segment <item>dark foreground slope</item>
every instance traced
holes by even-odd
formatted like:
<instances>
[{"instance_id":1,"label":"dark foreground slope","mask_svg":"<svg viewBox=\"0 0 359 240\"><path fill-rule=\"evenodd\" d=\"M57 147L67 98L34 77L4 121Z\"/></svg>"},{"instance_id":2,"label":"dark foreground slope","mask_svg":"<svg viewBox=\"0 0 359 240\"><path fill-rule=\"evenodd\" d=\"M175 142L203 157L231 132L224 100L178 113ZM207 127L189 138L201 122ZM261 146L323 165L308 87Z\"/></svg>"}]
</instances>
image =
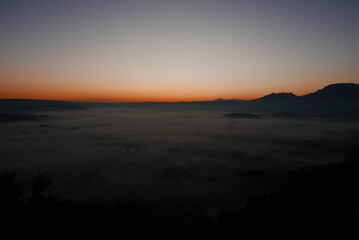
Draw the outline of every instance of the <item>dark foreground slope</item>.
<instances>
[{"instance_id":1,"label":"dark foreground slope","mask_svg":"<svg viewBox=\"0 0 359 240\"><path fill-rule=\"evenodd\" d=\"M279 181L283 186L283 190L276 192L264 194L251 199L243 210L236 213L223 214L218 221L218 235L225 233L229 236L236 235L238 226L241 226L243 235L249 238L254 237L264 237L269 236L281 239L356 239L359 235L359 177L357 173L359 169L359 165L358 158L340 163L334 163L304 168L291 172L287 172L282 175L273 176L272 181Z\"/></svg>"},{"instance_id":2,"label":"dark foreground slope","mask_svg":"<svg viewBox=\"0 0 359 240\"><path fill-rule=\"evenodd\" d=\"M124 203L119 202L113 206L107 206L100 204L88 203L62 199L53 193L51 181L46 175L41 174L32 180L32 191L30 195L22 195L21 186L17 181L15 172L3 172L0 176L0 203L1 217L0 228L2 235L9 234L13 238L23 236L50 239L68 237L104 237L140 239L142 237L160 239L333 239L358 239L359 234L359 160L357 155L343 162L302 168L298 170L269 173L251 170L247 171L248 176L252 176L253 180L264 181L280 186L278 191L264 194L249 200L245 208L236 212L222 212L217 219L209 218L199 209L153 209L149 206L145 208L136 202Z\"/></svg>"}]
</instances>

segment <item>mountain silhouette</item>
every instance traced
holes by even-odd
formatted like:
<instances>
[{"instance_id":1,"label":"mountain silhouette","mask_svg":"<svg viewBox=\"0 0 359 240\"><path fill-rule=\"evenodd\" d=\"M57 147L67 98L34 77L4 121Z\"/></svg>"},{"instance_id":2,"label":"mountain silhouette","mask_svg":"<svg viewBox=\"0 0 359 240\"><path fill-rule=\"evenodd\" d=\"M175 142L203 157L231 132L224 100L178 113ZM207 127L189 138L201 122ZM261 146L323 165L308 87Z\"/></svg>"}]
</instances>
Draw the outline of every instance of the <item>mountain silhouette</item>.
<instances>
[{"instance_id":1,"label":"mountain silhouette","mask_svg":"<svg viewBox=\"0 0 359 240\"><path fill-rule=\"evenodd\" d=\"M255 100L257 101L284 101L297 99L298 97L294 94L290 92L283 92L279 93L272 93L268 95L262 97L258 99Z\"/></svg>"},{"instance_id":2,"label":"mountain silhouette","mask_svg":"<svg viewBox=\"0 0 359 240\"><path fill-rule=\"evenodd\" d=\"M347 100L359 100L359 84L351 83L336 83L324 87L324 88L312 93L307 94L302 96L297 96L290 92L273 93L269 94L257 99L251 100L249 101L259 101L263 102L268 101L281 101L304 100L311 100L315 101L320 100L334 100L338 101Z\"/></svg>"},{"instance_id":3,"label":"mountain silhouette","mask_svg":"<svg viewBox=\"0 0 359 240\"><path fill-rule=\"evenodd\" d=\"M331 99L332 100L352 100L359 99L359 84L349 83L339 83L335 84L332 84L325 87L313 93L308 94L301 97L305 99L320 100L320 99L327 100Z\"/></svg>"},{"instance_id":4,"label":"mountain silhouette","mask_svg":"<svg viewBox=\"0 0 359 240\"><path fill-rule=\"evenodd\" d=\"M272 93L257 99L237 103L238 110L247 112L272 113L284 112L292 114L291 116L295 116L306 115L316 117L341 117L350 118L359 116L359 84L351 83L337 83L326 86L322 89L316 91L302 96L297 96L291 92ZM276 116L277 117L288 117L290 116Z\"/></svg>"},{"instance_id":5,"label":"mountain silhouette","mask_svg":"<svg viewBox=\"0 0 359 240\"><path fill-rule=\"evenodd\" d=\"M0 99L0 112L33 111L45 111L78 110L96 107L125 107L158 108L170 111L185 111L189 110L235 112L246 113L258 113L269 114L285 112L291 114L312 116L319 117L359 117L359 84L351 83L337 83L326 86L318 91L301 96L297 96L290 92L271 93L260 98L252 100L226 99L219 98L214 100L205 101L179 102L133 102L111 103L99 103L83 102L79 103L62 101L38 100L10 99Z\"/></svg>"}]
</instances>

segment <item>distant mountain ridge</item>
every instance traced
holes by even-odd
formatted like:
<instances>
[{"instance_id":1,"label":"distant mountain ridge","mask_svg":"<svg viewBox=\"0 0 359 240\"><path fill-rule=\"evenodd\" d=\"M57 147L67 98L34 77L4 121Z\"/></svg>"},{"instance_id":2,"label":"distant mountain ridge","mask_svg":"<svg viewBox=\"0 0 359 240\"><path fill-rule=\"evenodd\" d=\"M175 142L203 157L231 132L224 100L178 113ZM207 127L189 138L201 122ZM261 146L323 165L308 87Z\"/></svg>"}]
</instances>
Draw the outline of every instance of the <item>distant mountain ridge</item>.
<instances>
[{"instance_id":1,"label":"distant mountain ridge","mask_svg":"<svg viewBox=\"0 0 359 240\"><path fill-rule=\"evenodd\" d=\"M323 89L320 89L315 92L311 93L301 96L297 96L290 92L273 93L264 96L260 98L248 101L270 101L274 100L279 101L285 100L308 99L318 100L319 99L334 99L338 100L343 99L359 99L359 84L351 83L335 83L324 87Z\"/></svg>"},{"instance_id":2,"label":"distant mountain ridge","mask_svg":"<svg viewBox=\"0 0 359 240\"><path fill-rule=\"evenodd\" d=\"M100 107L128 107L162 109L168 111L186 111L191 110L233 112L257 113L270 114L281 112L285 112L290 114L314 116L359 117L359 84L351 83L337 83L326 86L322 89L316 91L302 96L297 96L290 92L272 93L257 99L252 100L224 99L219 98L214 100L185 102L139 102L105 103L77 102L56 101L46 100L0 99L0 112L13 112L20 111L24 112L31 111L48 111L77 110Z\"/></svg>"},{"instance_id":3,"label":"distant mountain ridge","mask_svg":"<svg viewBox=\"0 0 359 240\"><path fill-rule=\"evenodd\" d=\"M302 98L307 98L317 99L321 98L326 99L359 99L359 84L349 83L339 83L335 84L332 84L325 87L313 93L312 93L302 96Z\"/></svg>"},{"instance_id":4,"label":"distant mountain ridge","mask_svg":"<svg viewBox=\"0 0 359 240\"><path fill-rule=\"evenodd\" d=\"M0 123L3 122L9 122L28 121L38 121L51 118L50 116L44 115L23 114L16 114L0 113Z\"/></svg>"},{"instance_id":5,"label":"distant mountain ridge","mask_svg":"<svg viewBox=\"0 0 359 240\"><path fill-rule=\"evenodd\" d=\"M211 101L214 102L237 102L244 101L246 100L236 99L228 99L218 98Z\"/></svg>"},{"instance_id":6,"label":"distant mountain ridge","mask_svg":"<svg viewBox=\"0 0 359 240\"><path fill-rule=\"evenodd\" d=\"M261 101L277 101L290 100L298 98L299 97L290 92L282 92L280 93L272 93L268 95L262 97L258 99L256 99L254 100Z\"/></svg>"},{"instance_id":7,"label":"distant mountain ridge","mask_svg":"<svg viewBox=\"0 0 359 240\"><path fill-rule=\"evenodd\" d=\"M300 96L296 96L295 94L283 92L281 93L273 93L260 98L248 101L242 107L248 111L265 112L287 112L293 114L317 116L348 117L354 117L359 116L359 84L351 83L337 83L326 86L312 93Z\"/></svg>"},{"instance_id":8,"label":"distant mountain ridge","mask_svg":"<svg viewBox=\"0 0 359 240\"><path fill-rule=\"evenodd\" d=\"M81 110L85 108L79 104L72 102L65 101L47 100L42 100L22 99L0 99L0 112L4 112L31 111L51 111L74 110Z\"/></svg>"},{"instance_id":9,"label":"distant mountain ridge","mask_svg":"<svg viewBox=\"0 0 359 240\"><path fill-rule=\"evenodd\" d=\"M193 101L193 103L232 103L255 102L273 102L271 101L280 102L292 101L305 100L330 100L330 99L334 100L355 99L359 99L359 84L351 83L334 83L336 84L331 84L327 86L312 93L306 94L307 95L298 96L291 92L285 92L271 93L262 97L256 99L250 100L232 99L228 99L218 98L213 100L203 101ZM184 101L183 103L189 103Z\"/></svg>"}]
</instances>

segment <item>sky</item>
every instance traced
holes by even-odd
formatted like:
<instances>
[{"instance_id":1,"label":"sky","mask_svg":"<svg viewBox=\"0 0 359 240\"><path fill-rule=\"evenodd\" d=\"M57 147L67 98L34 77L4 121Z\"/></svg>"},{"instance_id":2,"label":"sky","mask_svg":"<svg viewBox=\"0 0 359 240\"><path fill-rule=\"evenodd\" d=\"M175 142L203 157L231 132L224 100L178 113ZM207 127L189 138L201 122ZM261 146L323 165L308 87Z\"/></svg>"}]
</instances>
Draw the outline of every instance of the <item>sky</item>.
<instances>
[{"instance_id":1,"label":"sky","mask_svg":"<svg viewBox=\"0 0 359 240\"><path fill-rule=\"evenodd\" d=\"M137 0L52 0L3 0L0 4L0 98L56 99L78 101L187 101L221 98L253 99L272 92L291 92L300 95L315 91L331 83L344 82L359 82L359 0L242 0L183 0L179 1Z\"/></svg>"}]
</instances>

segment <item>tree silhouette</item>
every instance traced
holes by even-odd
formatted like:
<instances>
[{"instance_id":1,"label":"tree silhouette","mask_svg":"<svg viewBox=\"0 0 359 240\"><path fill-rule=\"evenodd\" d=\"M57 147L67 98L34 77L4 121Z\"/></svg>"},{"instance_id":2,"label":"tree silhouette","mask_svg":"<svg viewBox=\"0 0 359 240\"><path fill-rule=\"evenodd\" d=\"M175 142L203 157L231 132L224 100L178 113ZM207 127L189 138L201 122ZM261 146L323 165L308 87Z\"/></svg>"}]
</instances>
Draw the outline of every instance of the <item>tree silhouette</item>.
<instances>
[{"instance_id":1,"label":"tree silhouette","mask_svg":"<svg viewBox=\"0 0 359 240\"><path fill-rule=\"evenodd\" d=\"M18 204L21 196L20 185L16 180L16 171L5 171L0 174L0 206L3 208L10 207Z\"/></svg>"},{"instance_id":2,"label":"tree silhouette","mask_svg":"<svg viewBox=\"0 0 359 240\"><path fill-rule=\"evenodd\" d=\"M38 173L37 177L32 180L32 192L29 201L30 204L39 205L44 204L56 199L56 197L53 193L52 180L48 177L46 173Z\"/></svg>"}]
</instances>

